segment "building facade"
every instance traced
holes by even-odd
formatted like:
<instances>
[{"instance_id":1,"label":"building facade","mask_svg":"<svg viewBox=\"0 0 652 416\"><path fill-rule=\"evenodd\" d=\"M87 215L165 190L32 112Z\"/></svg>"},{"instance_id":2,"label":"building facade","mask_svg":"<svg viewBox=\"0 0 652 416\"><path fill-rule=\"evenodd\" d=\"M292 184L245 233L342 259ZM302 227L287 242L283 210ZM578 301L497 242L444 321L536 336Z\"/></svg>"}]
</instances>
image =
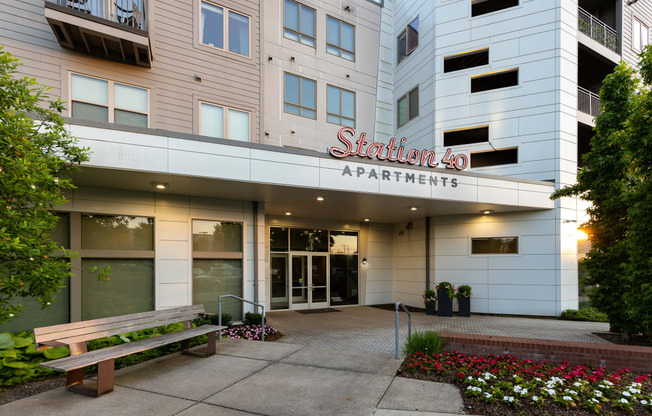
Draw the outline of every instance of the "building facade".
<instances>
[{"instance_id":1,"label":"building facade","mask_svg":"<svg viewBox=\"0 0 652 416\"><path fill-rule=\"evenodd\" d=\"M7 326L8 330L200 303L216 313L217 296L229 293L264 304L269 311L398 302L421 307L423 290L443 281L473 286L472 312L555 316L579 303L577 225L585 221L585 205L577 199L549 200L553 190L574 183L592 132L601 82L621 59L635 65L637 54L649 41L652 7L645 2L614 0L299 0L46 0L1 0L0 34L3 48L22 59L21 73L35 78L67 103L70 132L92 151L90 160L74 178L78 188L68 195L69 204L58 209L61 220L55 238L80 254L72 260L74 275L47 315L33 308ZM101 265L111 265L111 284L97 282L90 270ZM237 320L249 309L229 300L224 307Z\"/></svg>"}]
</instances>

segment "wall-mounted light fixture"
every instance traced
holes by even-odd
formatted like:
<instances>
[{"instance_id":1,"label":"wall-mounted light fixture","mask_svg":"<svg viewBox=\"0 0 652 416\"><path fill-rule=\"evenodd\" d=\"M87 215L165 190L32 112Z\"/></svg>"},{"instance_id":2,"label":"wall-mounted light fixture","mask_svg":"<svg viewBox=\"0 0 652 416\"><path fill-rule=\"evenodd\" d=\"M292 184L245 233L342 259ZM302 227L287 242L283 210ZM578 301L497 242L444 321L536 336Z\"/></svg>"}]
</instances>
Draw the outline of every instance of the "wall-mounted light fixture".
<instances>
[{"instance_id":1,"label":"wall-mounted light fixture","mask_svg":"<svg viewBox=\"0 0 652 416\"><path fill-rule=\"evenodd\" d=\"M488 210L481 210L480 212L484 214L484 215L488 215L494 212L495 212L495 211L491 209L486 209Z\"/></svg>"},{"instance_id":2,"label":"wall-mounted light fixture","mask_svg":"<svg viewBox=\"0 0 652 416\"><path fill-rule=\"evenodd\" d=\"M366 257L362 259L362 264L365 265L367 264L367 260Z\"/></svg>"},{"instance_id":3,"label":"wall-mounted light fixture","mask_svg":"<svg viewBox=\"0 0 652 416\"><path fill-rule=\"evenodd\" d=\"M152 181L154 182L151 182L151 186L157 189L163 190L168 188L169 184L168 183L156 182Z\"/></svg>"}]
</instances>

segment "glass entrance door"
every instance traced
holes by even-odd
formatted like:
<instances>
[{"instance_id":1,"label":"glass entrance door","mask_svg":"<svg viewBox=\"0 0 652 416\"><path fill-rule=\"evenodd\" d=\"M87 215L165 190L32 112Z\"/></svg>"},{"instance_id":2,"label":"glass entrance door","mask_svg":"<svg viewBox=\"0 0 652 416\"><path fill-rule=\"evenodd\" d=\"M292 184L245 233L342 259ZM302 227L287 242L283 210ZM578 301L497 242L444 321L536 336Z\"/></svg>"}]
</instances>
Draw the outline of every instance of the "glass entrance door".
<instances>
[{"instance_id":1,"label":"glass entrance door","mask_svg":"<svg viewBox=\"0 0 652 416\"><path fill-rule=\"evenodd\" d=\"M292 254L291 260L292 303L290 309L301 309L324 308L328 307L328 259L327 255L315 254Z\"/></svg>"}]
</instances>

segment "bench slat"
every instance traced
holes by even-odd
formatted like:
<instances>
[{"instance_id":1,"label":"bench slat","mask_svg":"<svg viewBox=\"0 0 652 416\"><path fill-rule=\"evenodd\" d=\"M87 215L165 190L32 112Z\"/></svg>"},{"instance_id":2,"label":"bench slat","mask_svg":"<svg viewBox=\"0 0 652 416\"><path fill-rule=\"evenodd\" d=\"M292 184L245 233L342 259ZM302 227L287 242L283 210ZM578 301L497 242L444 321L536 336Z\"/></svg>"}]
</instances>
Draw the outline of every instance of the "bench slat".
<instances>
[{"instance_id":1,"label":"bench slat","mask_svg":"<svg viewBox=\"0 0 652 416\"><path fill-rule=\"evenodd\" d=\"M69 371L83 368L87 366L96 364L100 362L121 357L183 340L229 328L224 326L206 325L198 327L184 330L155 337L118 345L55 360L41 363L40 365L47 368L58 371Z\"/></svg>"},{"instance_id":2,"label":"bench slat","mask_svg":"<svg viewBox=\"0 0 652 416\"><path fill-rule=\"evenodd\" d=\"M143 313L117 316L103 319L84 321L47 327L37 328L34 330L36 342L40 343L74 337L81 336L87 334L92 335L87 339L94 339L104 337L95 335L103 331L113 330L118 331L110 335L115 335L133 331L133 327L147 323L151 323L150 327L161 326L156 323L172 319L176 322L195 319L199 314L203 314L204 310L202 305L194 305L191 307L185 307L159 311L152 311Z\"/></svg>"}]
</instances>

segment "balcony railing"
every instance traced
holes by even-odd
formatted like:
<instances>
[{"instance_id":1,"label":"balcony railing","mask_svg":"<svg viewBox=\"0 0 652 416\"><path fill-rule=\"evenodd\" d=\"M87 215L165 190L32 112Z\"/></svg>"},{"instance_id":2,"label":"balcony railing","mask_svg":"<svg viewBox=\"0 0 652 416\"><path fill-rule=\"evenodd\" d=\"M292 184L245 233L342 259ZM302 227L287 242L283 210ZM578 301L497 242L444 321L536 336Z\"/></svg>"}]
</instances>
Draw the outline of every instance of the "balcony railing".
<instances>
[{"instance_id":1,"label":"balcony railing","mask_svg":"<svg viewBox=\"0 0 652 416\"><path fill-rule=\"evenodd\" d=\"M578 8L578 25L579 31L585 34L591 38L614 52L619 53L619 40L617 32L589 13L581 8Z\"/></svg>"},{"instance_id":2,"label":"balcony railing","mask_svg":"<svg viewBox=\"0 0 652 416\"><path fill-rule=\"evenodd\" d=\"M146 0L54 0L55 4L74 10L82 12L86 14L130 27L147 31L146 22Z\"/></svg>"},{"instance_id":3,"label":"balcony railing","mask_svg":"<svg viewBox=\"0 0 652 416\"><path fill-rule=\"evenodd\" d=\"M578 110L582 112L590 115L595 117L601 114L600 105L600 99L598 95L582 87L578 87Z\"/></svg>"}]
</instances>

